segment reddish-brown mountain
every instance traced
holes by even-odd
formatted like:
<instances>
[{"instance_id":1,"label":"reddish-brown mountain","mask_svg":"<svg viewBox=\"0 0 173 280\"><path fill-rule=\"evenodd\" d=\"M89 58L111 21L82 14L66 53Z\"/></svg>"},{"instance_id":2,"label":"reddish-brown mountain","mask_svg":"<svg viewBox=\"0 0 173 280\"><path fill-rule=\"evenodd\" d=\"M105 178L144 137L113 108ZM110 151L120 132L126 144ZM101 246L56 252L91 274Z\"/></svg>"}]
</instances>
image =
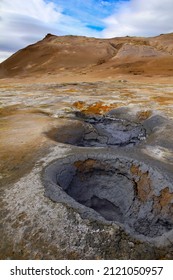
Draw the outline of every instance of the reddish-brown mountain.
<instances>
[{"instance_id":1,"label":"reddish-brown mountain","mask_svg":"<svg viewBox=\"0 0 173 280\"><path fill-rule=\"evenodd\" d=\"M46 75L50 77L57 77L61 75L84 75L100 77L107 77L119 74L149 76L158 75L168 77L173 76L173 33L168 34L162 34L158 36L146 38L142 37L123 37L108 39L102 39L90 38L79 36L56 36L49 34L42 40L17 52L5 61L0 64L0 78L23 77L42 77Z\"/></svg>"}]
</instances>

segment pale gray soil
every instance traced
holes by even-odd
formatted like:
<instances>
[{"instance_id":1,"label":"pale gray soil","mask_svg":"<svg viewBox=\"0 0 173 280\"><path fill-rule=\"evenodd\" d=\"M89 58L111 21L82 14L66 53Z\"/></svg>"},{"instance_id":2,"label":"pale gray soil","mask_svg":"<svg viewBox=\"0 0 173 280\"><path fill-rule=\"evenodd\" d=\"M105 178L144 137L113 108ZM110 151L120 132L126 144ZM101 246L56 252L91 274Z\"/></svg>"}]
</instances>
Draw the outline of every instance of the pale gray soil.
<instances>
[{"instance_id":1,"label":"pale gray soil","mask_svg":"<svg viewBox=\"0 0 173 280\"><path fill-rule=\"evenodd\" d=\"M173 146L172 142L173 128L173 97L173 85L145 84L137 84L126 81L107 82L59 84L5 85L0 87L0 164L1 196L0 200L1 210L0 214L2 226L0 230L1 243L0 252L1 259L172 259L173 255Z\"/></svg>"}]
</instances>

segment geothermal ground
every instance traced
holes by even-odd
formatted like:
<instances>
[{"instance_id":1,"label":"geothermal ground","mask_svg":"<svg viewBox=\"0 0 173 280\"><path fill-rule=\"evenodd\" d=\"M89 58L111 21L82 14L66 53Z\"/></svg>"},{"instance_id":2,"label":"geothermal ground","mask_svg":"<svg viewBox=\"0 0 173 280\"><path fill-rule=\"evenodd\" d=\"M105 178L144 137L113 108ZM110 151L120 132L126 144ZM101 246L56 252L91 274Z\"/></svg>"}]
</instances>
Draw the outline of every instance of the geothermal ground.
<instances>
[{"instance_id":1,"label":"geothermal ground","mask_svg":"<svg viewBox=\"0 0 173 280\"><path fill-rule=\"evenodd\" d=\"M153 81L113 80L76 82L22 83L7 82L3 79L0 88L0 141L1 195L0 200L1 208L1 223L0 234L1 238L0 259L173 259L173 173L173 86L172 82L157 83L157 78Z\"/></svg>"}]
</instances>

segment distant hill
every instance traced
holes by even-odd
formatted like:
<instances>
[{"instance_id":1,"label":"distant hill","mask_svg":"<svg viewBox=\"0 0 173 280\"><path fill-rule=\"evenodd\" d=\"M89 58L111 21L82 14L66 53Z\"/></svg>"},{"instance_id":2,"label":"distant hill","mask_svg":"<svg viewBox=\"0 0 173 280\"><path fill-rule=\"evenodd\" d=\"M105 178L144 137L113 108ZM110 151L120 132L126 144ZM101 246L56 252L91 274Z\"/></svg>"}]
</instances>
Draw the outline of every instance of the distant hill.
<instances>
[{"instance_id":1,"label":"distant hill","mask_svg":"<svg viewBox=\"0 0 173 280\"><path fill-rule=\"evenodd\" d=\"M38 42L18 51L6 60L0 64L0 78L21 77L27 77L47 75L55 75L61 73L75 73L80 75L89 73L93 75L101 73L106 76L115 74L142 75L158 75L173 76L173 33L168 34L162 34L158 36L145 38L143 37L121 37L109 39L99 39L80 36L56 36L48 33L45 38Z\"/></svg>"}]
</instances>

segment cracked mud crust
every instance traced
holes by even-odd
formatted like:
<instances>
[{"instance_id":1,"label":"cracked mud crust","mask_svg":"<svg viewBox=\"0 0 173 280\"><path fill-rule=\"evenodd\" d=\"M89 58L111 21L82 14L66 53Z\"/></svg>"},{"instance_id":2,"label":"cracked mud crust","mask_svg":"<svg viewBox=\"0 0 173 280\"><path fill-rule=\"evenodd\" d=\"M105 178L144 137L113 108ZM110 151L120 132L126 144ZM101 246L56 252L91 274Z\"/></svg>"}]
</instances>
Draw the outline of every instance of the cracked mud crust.
<instances>
[{"instance_id":1,"label":"cracked mud crust","mask_svg":"<svg viewBox=\"0 0 173 280\"><path fill-rule=\"evenodd\" d=\"M161 99L153 99L157 95L170 96L173 92L173 87L169 85L163 87L159 85L136 85L132 83L121 83L117 81L108 83L101 82L89 83L17 85L1 88L1 100L0 121L1 175L1 210L0 214L2 226L0 230L1 241L0 254L0 259L173 259L173 253L173 219L173 147L172 140L173 126L172 103L167 104Z\"/></svg>"},{"instance_id":2,"label":"cracked mud crust","mask_svg":"<svg viewBox=\"0 0 173 280\"><path fill-rule=\"evenodd\" d=\"M58 142L80 146L85 147L83 146L94 147L106 147L110 146L113 147L120 146L118 147L129 146L133 146L138 144L146 138L146 132L144 127L140 123L136 123L120 119L112 118L114 117L104 116L106 117L99 118L95 117L91 117L82 121L82 119L76 120L68 124L60 129L53 129L46 133L48 137Z\"/></svg>"}]
</instances>

